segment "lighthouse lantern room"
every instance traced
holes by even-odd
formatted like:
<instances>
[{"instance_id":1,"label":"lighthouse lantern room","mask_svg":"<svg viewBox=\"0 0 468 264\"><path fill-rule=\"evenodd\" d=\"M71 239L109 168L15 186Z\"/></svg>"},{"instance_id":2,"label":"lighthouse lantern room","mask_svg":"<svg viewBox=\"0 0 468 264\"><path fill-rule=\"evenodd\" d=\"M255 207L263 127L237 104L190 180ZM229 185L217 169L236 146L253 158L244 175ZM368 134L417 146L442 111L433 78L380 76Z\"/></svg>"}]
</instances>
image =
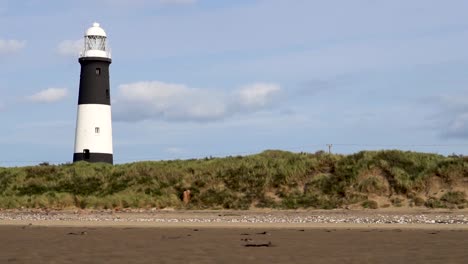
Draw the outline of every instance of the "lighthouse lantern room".
<instances>
[{"instance_id":1,"label":"lighthouse lantern room","mask_svg":"<svg viewBox=\"0 0 468 264\"><path fill-rule=\"evenodd\" d=\"M112 130L109 72L109 67L111 63L111 59L110 52L107 45L107 36L105 32L98 23L94 23L85 33L84 40L84 48L80 55L79 61L81 68L78 101L78 105L74 152L73 161L103 162L113 164Z\"/></svg>"}]
</instances>

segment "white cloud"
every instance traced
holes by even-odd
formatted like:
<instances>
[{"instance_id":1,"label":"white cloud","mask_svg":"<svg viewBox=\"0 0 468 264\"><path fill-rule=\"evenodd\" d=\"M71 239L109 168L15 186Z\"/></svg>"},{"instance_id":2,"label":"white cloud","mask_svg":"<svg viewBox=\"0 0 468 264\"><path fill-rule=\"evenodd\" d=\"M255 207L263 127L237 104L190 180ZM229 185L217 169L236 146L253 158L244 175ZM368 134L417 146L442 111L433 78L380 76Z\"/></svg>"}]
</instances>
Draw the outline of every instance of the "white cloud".
<instances>
[{"instance_id":1,"label":"white cloud","mask_svg":"<svg viewBox=\"0 0 468 264\"><path fill-rule=\"evenodd\" d=\"M272 103L280 90L280 86L276 84L264 83L257 83L248 85L241 88L238 92L239 99L239 103L244 106L252 108L265 107Z\"/></svg>"},{"instance_id":2,"label":"white cloud","mask_svg":"<svg viewBox=\"0 0 468 264\"><path fill-rule=\"evenodd\" d=\"M15 128L18 129L29 129L31 130L49 128L67 128L74 127L75 123L74 120L58 120L55 119L51 120L41 120L30 122L17 124Z\"/></svg>"},{"instance_id":3,"label":"white cloud","mask_svg":"<svg viewBox=\"0 0 468 264\"><path fill-rule=\"evenodd\" d=\"M254 112L266 109L274 102L275 95L280 91L280 86L276 84L258 83L245 86L231 93L221 92L211 90L192 88L182 84L174 84L155 81L150 82L140 82L121 85L115 103L115 115L118 120L129 121L138 121L148 119L162 119L168 121L208 121L221 120L235 114Z\"/></svg>"},{"instance_id":4,"label":"white cloud","mask_svg":"<svg viewBox=\"0 0 468 264\"><path fill-rule=\"evenodd\" d=\"M65 40L59 43L58 48L57 46L57 51L60 55L69 56L78 56L81 51L82 51L83 47L83 40L81 39L79 40Z\"/></svg>"},{"instance_id":5,"label":"white cloud","mask_svg":"<svg viewBox=\"0 0 468 264\"><path fill-rule=\"evenodd\" d=\"M67 89L63 88L50 88L43 90L33 95L27 97L28 100L33 102L44 103L50 103L59 101L67 96Z\"/></svg>"},{"instance_id":6,"label":"white cloud","mask_svg":"<svg viewBox=\"0 0 468 264\"><path fill-rule=\"evenodd\" d=\"M14 53L20 50L25 47L26 43L25 41L13 40L4 40L0 39L0 55L3 54L9 54Z\"/></svg>"}]
</instances>

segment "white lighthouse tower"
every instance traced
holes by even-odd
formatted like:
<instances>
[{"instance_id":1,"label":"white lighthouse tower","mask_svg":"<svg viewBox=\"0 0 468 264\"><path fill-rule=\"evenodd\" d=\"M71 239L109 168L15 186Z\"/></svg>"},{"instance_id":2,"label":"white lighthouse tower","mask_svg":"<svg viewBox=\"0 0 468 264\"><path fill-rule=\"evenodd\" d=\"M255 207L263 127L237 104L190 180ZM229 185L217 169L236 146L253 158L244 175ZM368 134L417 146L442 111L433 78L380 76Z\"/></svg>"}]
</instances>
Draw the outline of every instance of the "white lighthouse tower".
<instances>
[{"instance_id":1,"label":"white lighthouse tower","mask_svg":"<svg viewBox=\"0 0 468 264\"><path fill-rule=\"evenodd\" d=\"M98 23L94 23L85 33L84 38L84 49L80 55L79 62L81 65L81 69L79 89L78 106L74 152L73 161L103 162L113 164L113 153L112 134L109 68L111 61L111 56L107 44L107 36L105 32Z\"/></svg>"}]
</instances>

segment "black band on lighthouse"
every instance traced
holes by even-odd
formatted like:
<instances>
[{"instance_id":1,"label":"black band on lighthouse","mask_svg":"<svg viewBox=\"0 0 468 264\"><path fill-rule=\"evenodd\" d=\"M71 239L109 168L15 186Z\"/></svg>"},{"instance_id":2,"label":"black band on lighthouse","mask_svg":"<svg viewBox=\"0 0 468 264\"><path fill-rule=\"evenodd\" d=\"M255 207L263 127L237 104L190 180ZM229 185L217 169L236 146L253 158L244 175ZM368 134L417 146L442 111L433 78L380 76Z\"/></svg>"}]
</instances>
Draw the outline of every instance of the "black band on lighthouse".
<instances>
[{"instance_id":1,"label":"black band on lighthouse","mask_svg":"<svg viewBox=\"0 0 468 264\"><path fill-rule=\"evenodd\" d=\"M79 59L81 66L79 93L78 104L96 104L111 105L110 98L109 66L111 63L111 59L107 58L95 57L83 57Z\"/></svg>"},{"instance_id":2,"label":"black band on lighthouse","mask_svg":"<svg viewBox=\"0 0 468 264\"><path fill-rule=\"evenodd\" d=\"M93 153L91 152L87 154L85 153L74 153L73 158L73 162L83 161L92 162L92 163L97 162L102 162L106 163L113 164L113 154L101 153Z\"/></svg>"}]
</instances>

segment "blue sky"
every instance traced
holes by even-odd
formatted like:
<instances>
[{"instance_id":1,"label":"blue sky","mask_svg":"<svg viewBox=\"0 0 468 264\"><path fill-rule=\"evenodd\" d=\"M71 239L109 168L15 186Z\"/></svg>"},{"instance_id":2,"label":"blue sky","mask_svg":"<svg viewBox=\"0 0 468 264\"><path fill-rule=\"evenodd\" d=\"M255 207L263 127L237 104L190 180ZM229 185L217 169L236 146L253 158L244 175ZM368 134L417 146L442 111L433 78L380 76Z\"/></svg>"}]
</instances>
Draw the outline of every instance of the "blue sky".
<instances>
[{"instance_id":1,"label":"blue sky","mask_svg":"<svg viewBox=\"0 0 468 264\"><path fill-rule=\"evenodd\" d=\"M0 147L0 166L19 166L43 161L68 162L72 159L80 66L77 59L84 31L96 20L106 30L112 52L111 81L114 139L114 159L119 163L134 161L233 155L253 153L268 149L314 152L334 143L333 152L350 153L365 149L404 149L445 154L468 154L468 20L466 16L468 1L395 0L391 1L357 0L353 1L275 0L86 0L82 1L0 0Z\"/></svg>"}]
</instances>

